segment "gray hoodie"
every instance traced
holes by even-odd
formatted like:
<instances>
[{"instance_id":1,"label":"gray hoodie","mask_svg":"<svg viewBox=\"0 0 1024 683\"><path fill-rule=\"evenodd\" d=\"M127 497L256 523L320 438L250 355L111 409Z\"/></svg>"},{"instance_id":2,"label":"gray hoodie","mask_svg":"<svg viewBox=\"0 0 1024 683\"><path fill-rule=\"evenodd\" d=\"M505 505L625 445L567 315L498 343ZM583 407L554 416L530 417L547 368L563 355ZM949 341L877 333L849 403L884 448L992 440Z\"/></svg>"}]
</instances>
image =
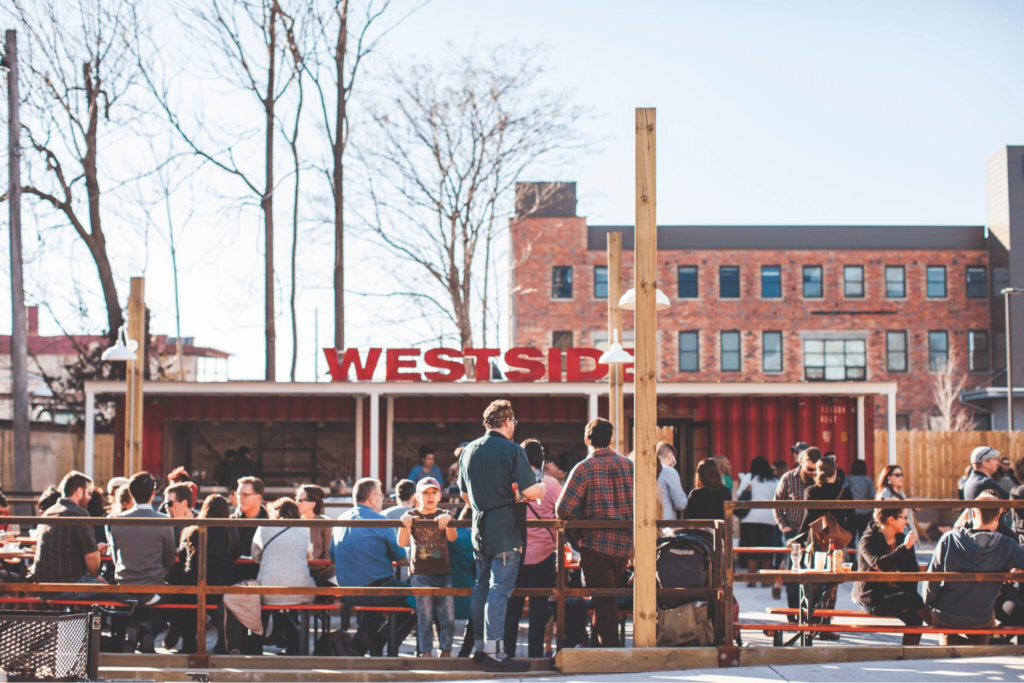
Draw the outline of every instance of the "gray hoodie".
<instances>
[{"instance_id":1,"label":"gray hoodie","mask_svg":"<svg viewBox=\"0 0 1024 683\"><path fill-rule=\"evenodd\" d=\"M1024 549L1011 539L997 532L954 529L941 537L935 548L933 556L928 568L928 572L973 572L1004 573L1013 568L1024 569ZM996 600L1001 588L1001 582L933 582L925 582L925 601L943 622L967 628L986 626L992 618Z\"/></svg>"}]
</instances>

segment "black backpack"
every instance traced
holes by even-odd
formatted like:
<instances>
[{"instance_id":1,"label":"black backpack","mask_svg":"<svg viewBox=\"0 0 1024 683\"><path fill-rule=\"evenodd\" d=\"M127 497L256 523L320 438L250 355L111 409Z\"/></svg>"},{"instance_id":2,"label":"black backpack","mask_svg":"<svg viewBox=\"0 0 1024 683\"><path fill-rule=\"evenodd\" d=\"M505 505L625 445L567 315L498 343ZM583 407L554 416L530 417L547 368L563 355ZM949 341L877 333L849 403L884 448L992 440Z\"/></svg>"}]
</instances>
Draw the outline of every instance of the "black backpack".
<instances>
[{"instance_id":1,"label":"black backpack","mask_svg":"<svg viewBox=\"0 0 1024 683\"><path fill-rule=\"evenodd\" d=\"M366 653L354 645L351 637L345 630L338 630L322 635L316 642L313 655L318 656L361 656Z\"/></svg>"},{"instance_id":2,"label":"black backpack","mask_svg":"<svg viewBox=\"0 0 1024 683\"><path fill-rule=\"evenodd\" d=\"M656 563L658 588L710 588L711 564L713 549L711 543L701 535L690 533L681 533L673 537L660 540L656 548ZM694 601L694 598L659 598L659 604L662 608L669 609Z\"/></svg>"}]
</instances>

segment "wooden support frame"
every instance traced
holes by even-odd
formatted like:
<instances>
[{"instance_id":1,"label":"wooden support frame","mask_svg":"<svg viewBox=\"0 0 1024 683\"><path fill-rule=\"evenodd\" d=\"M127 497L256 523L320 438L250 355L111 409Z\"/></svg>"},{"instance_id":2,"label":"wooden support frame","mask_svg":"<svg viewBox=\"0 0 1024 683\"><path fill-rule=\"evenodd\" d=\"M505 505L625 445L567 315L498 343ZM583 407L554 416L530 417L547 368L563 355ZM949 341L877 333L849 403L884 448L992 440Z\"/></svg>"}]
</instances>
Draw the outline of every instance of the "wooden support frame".
<instances>
[{"instance_id":1,"label":"wooden support frame","mask_svg":"<svg viewBox=\"0 0 1024 683\"><path fill-rule=\"evenodd\" d=\"M607 266L609 347L616 338L623 344L623 315L619 303L622 293L622 233L610 232L607 236ZM608 408L609 419L614 427L613 448L620 453L625 453L629 449L625 431L623 381L624 369L622 364L611 364L609 368L609 385Z\"/></svg>"},{"instance_id":2,"label":"wooden support frame","mask_svg":"<svg viewBox=\"0 0 1024 683\"><path fill-rule=\"evenodd\" d=\"M635 255L635 284L636 294L635 317L634 426L635 434L634 506L634 646L642 648L654 647L657 641L656 568L655 548L657 536L656 519L656 457L655 448L657 436L657 329L656 308L657 274L656 178L656 133L654 108L638 108L635 113L636 194Z\"/></svg>"},{"instance_id":3,"label":"wooden support frame","mask_svg":"<svg viewBox=\"0 0 1024 683\"><path fill-rule=\"evenodd\" d=\"M127 338L138 341L137 360L128 362L127 366L125 416L124 476L129 477L142 470L143 407L143 388L145 364L147 359L145 334L146 326L145 281L143 277L133 277L130 281L130 293L128 301L128 319Z\"/></svg>"}]
</instances>

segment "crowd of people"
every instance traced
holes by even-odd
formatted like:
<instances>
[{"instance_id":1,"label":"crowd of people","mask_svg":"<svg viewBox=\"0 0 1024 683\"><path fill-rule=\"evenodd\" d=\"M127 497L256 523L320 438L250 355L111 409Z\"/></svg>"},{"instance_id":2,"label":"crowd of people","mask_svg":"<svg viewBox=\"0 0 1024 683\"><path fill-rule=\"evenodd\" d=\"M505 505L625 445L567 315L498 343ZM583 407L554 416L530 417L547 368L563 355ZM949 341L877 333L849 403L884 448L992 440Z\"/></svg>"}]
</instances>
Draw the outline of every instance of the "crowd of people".
<instances>
[{"instance_id":1,"label":"crowd of people","mask_svg":"<svg viewBox=\"0 0 1024 683\"><path fill-rule=\"evenodd\" d=\"M514 588L554 588L559 549L554 528L527 527L526 520L632 520L634 457L611 449L613 425L598 417L584 427L585 458L569 451L550 458L536 438L515 443L516 417L509 401L494 401L483 413L484 436L460 446L447 479L443 478L431 447L419 449L419 464L395 487L394 502L388 509L381 481L365 477L351 485L352 503L339 520L393 520L397 526L209 526L206 532L206 583L211 586L337 587L348 607L415 607L395 616L394 634L401 641L415 628L419 655L453 657L456 618L468 619L460 656L473 656L487 671L511 673L527 670L529 663L518 658L518 632L526 600L512 595ZM86 475L73 471L39 497L35 556L25 580L79 585L78 591L58 597L88 600L98 597L88 586L107 582L125 586L198 585L201 534L193 519L323 520L330 492L313 484L299 485L292 496L265 502L266 486L251 470L251 455L243 452L224 462L238 478L230 489L198 499L199 489L182 467L168 474L164 487L148 472L112 478L101 492ZM782 507L738 512L740 556L751 574L789 562L789 554L752 551L813 543L812 529L823 517L849 532L860 571L918 572L915 548L919 540L900 465L888 465L872 480L863 461L854 461L847 475L834 456L804 442L792 446L795 467L756 456L734 482L729 458L717 455L695 463L692 487L684 487L675 447L664 441L656 446L659 518L725 519L725 501L865 500L877 506L807 510ZM986 628L998 623L1024 625L1024 600L1009 583L928 582L921 592L915 582L856 582L852 598L869 613L900 618L908 625L933 624L950 628ZM1024 570L1024 512L968 508L954 527L938 540L928 570L949 572ZM300 630L286 606L314 603L315 595L299 594L207 595L207 603L218 606L216 652L261 653L268 642L299 653ZM116 651L153 652L160 633L163 647L189 653L196 651L195 595L111 595L102 597L138 600L134 616L114 620L109 646ZM625 586L633 548L632 529L586 528L566 531L586 588L611 588ZM977 448L959 488L964 500L1024 499L1024 458L1013 465L990 447ZM362 610L351 646L354 654L382 655L389 640L382 611ZM535 658L547 655L554 604L534 597L529 603L526 655ZM591 643L605 647L620 647L616 598L594 597ZM348 587L473 588L471 600L448 596L350 595ZM47 524L51 517L105 517L96 527ZM119 524L118 519L178 519L172 527ZM586 608L568 599L566 620L585 619ZM786 584L789 607L798 607L798 584ZM454 518L472 518L471 530L450 525ZM569 622L563 626L571 647L576 629ZM920 643L920 635L906 634L904 644ZM771 595L780 600L782 585L774 584ZM7 509L0 495L0 515Z\"/></svg>"}]
</instances>

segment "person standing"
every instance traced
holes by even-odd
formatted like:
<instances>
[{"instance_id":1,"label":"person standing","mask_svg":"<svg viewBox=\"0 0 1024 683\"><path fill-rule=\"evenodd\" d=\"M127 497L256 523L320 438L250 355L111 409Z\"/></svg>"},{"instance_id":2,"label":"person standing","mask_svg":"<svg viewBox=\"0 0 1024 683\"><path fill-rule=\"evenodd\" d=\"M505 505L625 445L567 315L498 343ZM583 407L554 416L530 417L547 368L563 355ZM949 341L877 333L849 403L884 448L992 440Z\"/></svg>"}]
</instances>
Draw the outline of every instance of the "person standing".
<instances>
[{"instance_id":1,"label":"person standing","mask_svg":"<svg viewBox=\"0 0 1024 683\"><path fill-rule=\"evenodd\" d=\"M435 453L433 448L429 446L421 446L418 451L420 464L412 468L408 477L414 484L422 479L429 477L438 481L442 481L442 475L440 470L435 464Z\"/></svg>"},{"instance_id":2,"label":"person standing","mask_svg":"<svg viewBox=\"0 0 1024 683\"><path fill-rule=\"evenodd\" d=\"M330 562L330 551L333 528L327 526L309 527L312 550L311 560L318 561L317 565L310 565L310 573L318 587L326 587L333 584L335 573L333 563L327 564L322 562ZM325 492L322 487L311 484L302 484L295 490L295 502L303 519L331 519L325 515Z\"/></svg>"},{"instance_id":3,"label":"person standing","mask_svg":"<svg viewBox=\"0 0 1024 683\"><path fill-rule=\"evenodd\" d=\"M751 462L750 472L742 476L737 493L737 498L741 497L748 489L751 493L750 501L763 501L772 500L778 484L773 468L764 456L756 456ZM771 547L774 541L775 527L772 511L768 509L756 509L748 511L747 515L741 519L740 547ZM747 562L748 572L756 573L759 565L769 570L772 565L771 556L761 558L754 555L748 555ZM747 585L753 587L754 581ZM761 586L767 586L766 582Z\"/></svg>"},{"instance_id":4,"label":"person standing","mask_svg":"<svg viewBox=\"0 0 1024 683\"><path fill-rule=\"evenodd\" d=\"M869 501L874 499L876 493L874 483L867 474L867 466L864 460L857 459L852 463L850 473L846 479L846 484L854 500L864 500ZM871 522L873 509L869 508L857 508L855 512L854 520L855 544L860 542L856 539L865 532Z\"/></svg>"},{"instance_id":5,"label":"person standing","mask_svg":"<svg viewBox=\"0 0 1024 683\"><path fill-rule=\"evenodd\" d=\"M724 502L732 499L732 490L726 486L722 478L721 469L715 458L706 458L698 464L694 482L694 488L689 495L689 500L686 511L686 518L690 520L704 520L713 519L724 520Z\"/></svg>"},{"instance_id":6,"label":"person standing","mask_svg":"<svg viewBox=\"0 0 1024 683\"><path fill-rule=\"evenodd\" d=\"M666 442L659 442L656 446L657 456L662 466L657 478L666 515L671 514L671 518L679 518L686 508L688 500L682 486L679 472L676 468L677 464L677 455L674 447Z\"/></svg>"},{"instance_id":7,"label":"person standing","mask_svg":"<svg viewBox=\"0 0 1024 683\"><path fill-rule=\"evenodd\" d=\"M609 447L615 427L608 421L597 417L586 425L585 442L589 451L588 457L572 469L556 505L556 516L563 520L633 520L634 467L632 461ZM578 541L581 555L580 563L587 588L615 588L624 571L634 544L632 529L587 529L571 535ZM595 613L593 631L600 647L619 647L618 630L617 599L612 596L592 599Z\"/></svg>"},{"instance_id":8,"label":"person standing","mask_svg":"<svg viewBox=\"0 0 1024 683\"><path fill-rule=\"evenodd\" d=\"M797 457L797 467L783 475L775 492L774 501L803 500L806 488L814 485L818 464L821 459L821 451L815 447L808 447ZM773 510L774 521L782 533L784 543L797 536L806 514L806 510L777 508ZM799 586L795 583L786 583L787 605L795 609L799 607ZM777 582L772 589L772 597L776 599L781 596L781 585Z\"/></svg>"},{"instance_id":9,"label":"person standing","mask_svg":"<svg viewBox=\"0 0 1024 683\"><path fill-rule=\"evenodd\" d=\"M1009 494L993 477L1000 468L1000 453L989 446L979 446L972 451L970 458L972 469L964 485L964 498L968 501L975 500L983 491L988 491L999 498L1008 500Z\"/></svg>"},{"instance_id":10,"label":"person standing","mask_svg":"<svg viewBox=\"0 0 1024 683\"><path fill-rule=\"evenodd\" d=\"M522 447L511 441L517 424L511 404L506 400L496 400L484 410L483 424L487 431L485 435L467 445L460 459L460 490L462 498L472 507L473 542L477 558L477 572L472 601L472 615L478 652L473 657L489 672L522 672L530 669L529 661L518 661L502 651L507 604L512 591L515 587L526 541L526 531L521 525L513 506L522 501L543 499L545 491L544 483L537 483L535 474Z\"/></svg>"}]
</instances>

